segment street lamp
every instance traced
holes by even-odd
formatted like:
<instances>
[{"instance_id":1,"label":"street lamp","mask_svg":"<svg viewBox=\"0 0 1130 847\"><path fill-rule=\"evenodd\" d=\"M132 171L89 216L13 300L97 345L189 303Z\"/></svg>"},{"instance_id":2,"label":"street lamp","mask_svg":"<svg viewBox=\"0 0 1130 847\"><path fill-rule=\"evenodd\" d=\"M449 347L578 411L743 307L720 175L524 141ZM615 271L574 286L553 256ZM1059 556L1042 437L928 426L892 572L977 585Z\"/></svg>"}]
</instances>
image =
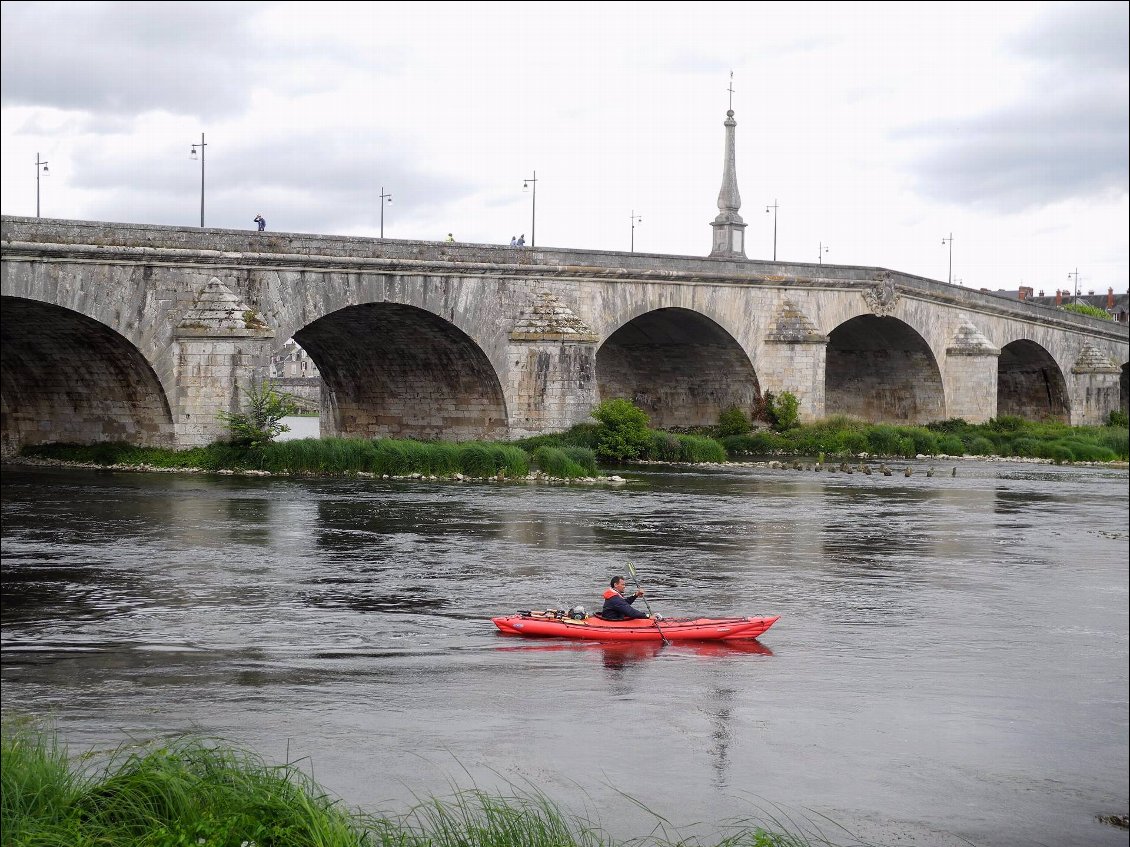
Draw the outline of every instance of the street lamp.
<instances>
[{"instance_id":1,"label":"street lamp","mask_svg":"<svg viewBox=\"0 0 1130 847\"><path fill-rule=\"evenodd\" d=\"M818 251L818 263L822 264L823 253L824 254L828 252L829 248L823 244L824 243L820 241Z\"/></svg>"},{"instance_id":2,"label":"street lamp","mask_svg":"<svg viewBox=\"0 0 1130 847\"><path fill-rule=\"evenodd\" d=\"M642 216L636 216L633 209L632 211L631 220L631 252L634 252L634 232L635 226L637 222L642 221Z\"/></svg>"},{"instance_id":3,"label":"street lamp","mask_svg":"<svg viewBox=\"0 0 1130 847\"><path fill-rule=\"evenodd\" d=\"M1075 278L1075 294L1073 302L1078 303L1079 295L1079 281L1080 277L1077 267L1075 271L1067 274L1068 279Z\"/></svg>"},{"instance_id":4,"label":"street lamp","mask_svg":"<svg viewBox=\"0 0 1130 847\"><path fill-rule=\"evenodd\" d=\"M40 166L42 166L42 174L49 174L49 170L47 166L48 162L39 160L39 154L37 151L36 158L36 218L40 217L40 175L41 173Z\"/></svg>"},{"instance_id":5,"label":"street lamp","mask_svg":"<svg viewBox=\"0 0 1130 847\"><path fill-rule=\"evenodd\" d=\"M949 262L948 281L951 285L953 281L952 274L952 245L953 237L951 232L948 237L942 239L942 246L949 244Z\"/></svg>"},{"instance_id":6,"label":"street lamp","mask_svg":"<svg viewBox=\"0 0 1130 847\"><path fill-rule=\"evenodd\" d=\"M533 247L536 243L536 185L537 179L535 170L532 177L526 179L523 183L523 190L528 190L532 185L532 206L531 235L530 246Z\"/></svg>"},{"instance_id":7,"label":"street lamp","mask_svg":"<svg viewBox=\"0 0 1130 847\"><path fill-rule=\"evenodd\" d=\"M773 214L774 227L773 248L773 260L776 261L777 255L777 210L779 207L776 198L771 206L767 206L765 210L767 214L772 208Z\"/></svg>"},{"instance_id":8,"label":"street lamp","mask_svg":"<svg viewBox=\"0 0 1130 847\"><path fill-rule=\"evenodd\" d=\"M190 157L193 161L197 159L197 150L199 147L199 159L201 167L201 188L200 211L200 228L204 227L205 180L205 149L204 133L202 133L200 144L191 144Z\"/></svg>"},{"instance_id":9,"label":"street lamp","mask_svg":"<svg viewBox=\"0 0 1130 847\"><path fill-rule=\"evenodd\" d=\"M386 194L382 185L380 196L380 207L381 211L380 216L380 238L384 239L384 212L385 204L391 204L392 200L392 194Z\"/></svg>"}]
</instances>

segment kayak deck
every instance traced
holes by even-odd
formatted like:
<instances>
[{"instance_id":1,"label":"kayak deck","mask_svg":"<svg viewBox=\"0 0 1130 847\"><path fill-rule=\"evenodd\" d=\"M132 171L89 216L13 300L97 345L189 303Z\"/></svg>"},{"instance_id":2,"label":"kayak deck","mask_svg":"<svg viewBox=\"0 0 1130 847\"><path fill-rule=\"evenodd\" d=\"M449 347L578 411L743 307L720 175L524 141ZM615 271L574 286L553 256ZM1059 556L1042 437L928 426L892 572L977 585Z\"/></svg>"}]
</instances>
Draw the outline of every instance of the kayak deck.
<instances>
[{"instance_id":1,"label":"kayak deck","mask_svg":"<svg viewBox=\"0 0 1130 847\"><path fill-rule=\"evenodd\" d=\"M650 641L731 640L756 638L766 631L778 620L780 616L687 619L665 618L657 622L653 619L637 619L621 621L607 621L593 615L578 619L537 612L492 618L493 622L502 633L526 636L618 641Z\"/></svg>"}]
</instances>

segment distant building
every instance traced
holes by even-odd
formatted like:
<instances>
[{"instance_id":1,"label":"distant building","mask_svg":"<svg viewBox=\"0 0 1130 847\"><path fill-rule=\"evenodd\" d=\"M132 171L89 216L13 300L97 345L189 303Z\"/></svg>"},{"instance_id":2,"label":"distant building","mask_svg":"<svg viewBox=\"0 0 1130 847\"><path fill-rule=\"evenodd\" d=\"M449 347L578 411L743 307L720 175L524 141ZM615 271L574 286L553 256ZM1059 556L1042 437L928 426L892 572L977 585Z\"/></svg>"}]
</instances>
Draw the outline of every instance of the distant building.
<instances>
[{"instance_id":1,"label":"distant building","mask_svg":"<svg viewBox=\"0 0 1130 847\"><path fill-rule=\"evenodd\" d=\"M270 359L269 376L277 388L293 397L302 413L318 413L320 409L322 381L318 368L306 351L290 338L280 351Z\"/></svg>"},{"instance_id":2,"label":"distant building","mask_svg":"<svg viewBox=\"0 0 1130 847\"><path fill-rule=\"evenodd\" d=\"M284 378L315 378L320 379L320 374L316 365L304 350L291 338L278 353L272 357L270 365L270 375L271 379Z\"/></svg>"},{"instance_id":3,"label":"distant building","mask_svg":"<svg viewBox=\"0 0 1130 847\"><path fill-rule=\"evenodd\" d=\"M1104 294L1097 294L1090 290L1086 294L1080 293L1077 298L1072 290L1056 290L1054 295L1046 295L1043 290L1035 291L1032 287L1022 286L1015 290L1001 289L994 291L982 287L982 292L1007 299L1023 301L1046 306L1057 307L1075 302L1089 305L1105 310L1114 320L1127 325L1130 308L1130 292L1115 295L1112 287Z\"/></svg>"}]
</instances>

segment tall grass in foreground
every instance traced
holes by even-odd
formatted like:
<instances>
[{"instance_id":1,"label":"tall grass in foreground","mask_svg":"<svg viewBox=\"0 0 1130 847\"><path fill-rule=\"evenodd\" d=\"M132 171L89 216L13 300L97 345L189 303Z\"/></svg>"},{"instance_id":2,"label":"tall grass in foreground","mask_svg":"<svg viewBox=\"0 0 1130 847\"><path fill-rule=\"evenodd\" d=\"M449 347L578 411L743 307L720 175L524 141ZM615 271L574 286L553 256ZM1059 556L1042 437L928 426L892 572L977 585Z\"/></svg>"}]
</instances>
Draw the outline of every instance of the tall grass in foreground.
<instances>
[{"instance_id":1,"label":"tall grass in foreground","mask_svg":"<svg viewBox=\"0 0 1130 847\"><path fill-rule=\"evenodd\" d=\"M421 799L406 813L389 815L348 811L293 764L271 767L255 756L215 742L189 738L144 748L118 750L100 772L73 770L55 735L26 722L5 721L2 730L0 820L0 842L6 847L282 847L617 847L617 842L588 820L567 815L538 791L488 792L477 789L457 791L450 799ZM635 847L807 847L837 844L805 824L774 822L773 831L751 821L722 822L711 828L724 834L705 841L680 834L658 814L651 834L626 842ZM624 803L639 805L628 796ZM789 834L790 827L805 834Z\"/></svg>"}]
</instances>

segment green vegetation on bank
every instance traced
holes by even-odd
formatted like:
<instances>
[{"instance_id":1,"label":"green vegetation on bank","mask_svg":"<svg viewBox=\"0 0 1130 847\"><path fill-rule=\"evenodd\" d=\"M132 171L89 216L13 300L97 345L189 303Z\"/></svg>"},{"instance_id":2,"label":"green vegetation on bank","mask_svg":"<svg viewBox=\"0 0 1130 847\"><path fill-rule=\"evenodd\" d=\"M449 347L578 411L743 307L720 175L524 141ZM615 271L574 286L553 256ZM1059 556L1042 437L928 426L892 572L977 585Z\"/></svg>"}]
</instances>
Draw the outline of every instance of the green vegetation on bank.
<instances>
[{"instance_id":1,"label":"green vegetation on bank","mask_svg":"<svg viewBox=\"0 0 1130 847\"><path fill-rule=\"evenodd\" d=\"M233 440L179 451L114 443L87 445L50 444L25 447L22 456L88 464L321 475L421 476L522 479L535 470L557 479L596 477L599 463L614 464L637 461L719 463L765 456L911 458L918 456L990 456L1036 458L1062 463L1126 461L1130 456L1130 430L1125 412L1111 413L1108 426L1083 427L1004 416L976 425L957 418L921 426L871 424L840 415L809 424L797 423L796 398L785 392L778 399L767 393L762 405L762 418L771 428L755 429L745 413L737 409L724 410L716 427L701 427L694 433L653 430L644 411L622 398L603 402L592 412L596 422L577 425L566 432L532 437L513 442L425 442L412 440L346 438L300 439L279 442L233 428Z\"/></svg>"},{"instance_id":2,"label":"green vegetation on bank","mask_svg":"<svg viewBox=\"0 0 1130 847\"><path fill-rule=\"evenodd\" d=\"M918 455L987 456L1038 458L1058 462L1111 462L1130 458L1130 431L1125 424L1099 427L1077 427L1051 422L1033 422L1010 416L1003 416L982 424L970 424L958 418L921 426L868 424L846 417L834 417L781 432L769 430L725 437L723 441L729 455L780 455L852 457L862 454L887 458L912 458Z\"/></svg>"},{"instance_id":3,"label":"green vegetation on bank","mask_svg":"<svg viewBox=\"0 0 1130 847\"><path fill-rule=\"evenodd\" d=\"M269 766L256 756L217 742L188 738L165 744L117 751L100 770L75 768L55 735L26 722L5 721L2 729L0 842L6 847L308 847L615 847L616 842L588 821L567 816L542 795L534 793L493 794L476 789L461 791L449 800L423 799L406 813L390 815L348 811L294 764ZM824 838L775 832L747 822L722 827L732 833L713 843L720 847L800 847L832 844ZM652 836L630 842L638 847L692 847L703 842L679 837L670 841Z\"/></svg>"}]
</instances>

